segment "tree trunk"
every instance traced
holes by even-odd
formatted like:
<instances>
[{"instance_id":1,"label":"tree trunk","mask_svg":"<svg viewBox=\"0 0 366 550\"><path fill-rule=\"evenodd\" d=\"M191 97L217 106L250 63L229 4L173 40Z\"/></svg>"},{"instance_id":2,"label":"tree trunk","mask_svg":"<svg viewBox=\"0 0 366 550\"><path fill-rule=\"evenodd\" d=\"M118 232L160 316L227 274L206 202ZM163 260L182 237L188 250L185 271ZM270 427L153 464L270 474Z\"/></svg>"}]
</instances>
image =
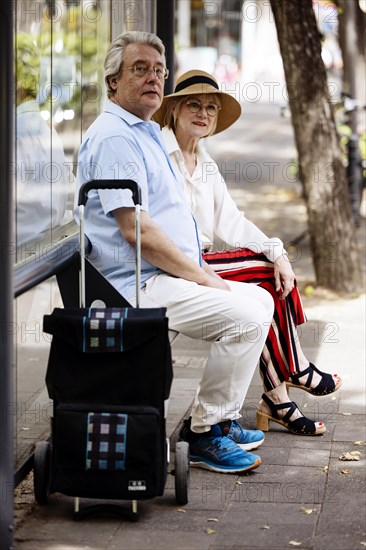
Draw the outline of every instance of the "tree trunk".
<instances>
[{"instance_id":1,"label":"tree trunk","mask_svg":"<svg viewBox=\"0 0 366 550\"><path fill-rule=\"evenodd\" d=\"M319 33L311 0L270 0L275 20L280 48L283 61L294 130L299 159L300 178L303 185L307 211L313 261L318 285L330 289L343 292L359 292L362 287L360 256L350 204L346 173L343 163L335 123L333 109L328 91L326 72L321 56L321 46Z\"/></svg>"}]
</instances>

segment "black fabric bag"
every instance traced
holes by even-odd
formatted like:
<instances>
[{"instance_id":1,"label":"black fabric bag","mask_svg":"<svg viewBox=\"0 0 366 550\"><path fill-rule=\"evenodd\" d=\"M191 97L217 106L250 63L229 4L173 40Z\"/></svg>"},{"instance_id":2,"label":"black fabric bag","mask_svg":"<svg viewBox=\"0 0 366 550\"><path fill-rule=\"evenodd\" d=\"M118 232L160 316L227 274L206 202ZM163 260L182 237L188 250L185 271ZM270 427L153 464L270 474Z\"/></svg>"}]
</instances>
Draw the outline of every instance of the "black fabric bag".
<instances>
[{"instance_id":1,"label":"black fabric bag","mask_svg":"<svg viewBox=\"0 0 366 550\"><path fill-rule=\"evenodd\" d=\"M90 309L56 309L51 314L44 317L44 331L53 335L47 370L46 383L50 397L54 400L52 471L52 483L51 492L59 492L72 496L136 500L162 495L166 481L167 455L165 436L164 402L169 396L172 379L172 362L165 308L147 309L122 308Z\"/></svg>"}]
</instances>

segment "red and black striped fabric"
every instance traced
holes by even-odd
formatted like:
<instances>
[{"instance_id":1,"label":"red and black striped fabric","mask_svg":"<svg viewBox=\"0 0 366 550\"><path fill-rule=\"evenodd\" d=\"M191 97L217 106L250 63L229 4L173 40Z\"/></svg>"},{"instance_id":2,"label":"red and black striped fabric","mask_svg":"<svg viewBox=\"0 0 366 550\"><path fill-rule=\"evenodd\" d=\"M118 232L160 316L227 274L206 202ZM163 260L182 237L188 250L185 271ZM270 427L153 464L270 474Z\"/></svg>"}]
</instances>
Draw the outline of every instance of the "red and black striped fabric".
<instances>
[{"instance_id":1,"label":"red and black striped fabric","mask_svg":"<svg viewBox=\"0 0 366 550\"><path fill-rule=\"evenodd\" d=\"M299 371L296 343L298 339L296 327L306 321L300 295L295 283L295 287L285 300L281 300L275 288L274 268L272 262L263 254L244 248L240 248L231 250L203 253L203 258L223 279L256 284L267 290L273 298L275 306L273 321L260 359L260 370L266 392L270 391L289 378L289 373Z\"/></svg>"}]
</instances>

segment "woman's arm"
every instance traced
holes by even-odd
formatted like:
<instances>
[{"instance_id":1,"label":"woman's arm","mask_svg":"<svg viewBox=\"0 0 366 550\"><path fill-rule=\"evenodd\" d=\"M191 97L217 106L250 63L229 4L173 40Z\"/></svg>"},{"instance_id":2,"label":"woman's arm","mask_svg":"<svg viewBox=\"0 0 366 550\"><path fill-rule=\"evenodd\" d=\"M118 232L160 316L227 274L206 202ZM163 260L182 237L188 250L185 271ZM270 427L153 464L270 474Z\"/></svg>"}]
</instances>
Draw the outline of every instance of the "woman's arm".
<instances>
[{"instance_id":1,"label":"woman's arm","mask_svg":"<svg viewBox=\"0 0 366 550\"><path fill-rule=\"evenodd\" d=\"M227 186L217 167L217 171L213 175L210 187L206 186L207 189L214 194L214 209L213 230L215 237L233 247L248 248L256 252L260 252L273 262L284 254L286 254L282 241L278 238L270 238L253 223L245 217L244 213L240 211L228 191ZM197 208L204 208L203 199L205 198L201 196L200 204L197 204Z\"/></svg>"}]
</instances>

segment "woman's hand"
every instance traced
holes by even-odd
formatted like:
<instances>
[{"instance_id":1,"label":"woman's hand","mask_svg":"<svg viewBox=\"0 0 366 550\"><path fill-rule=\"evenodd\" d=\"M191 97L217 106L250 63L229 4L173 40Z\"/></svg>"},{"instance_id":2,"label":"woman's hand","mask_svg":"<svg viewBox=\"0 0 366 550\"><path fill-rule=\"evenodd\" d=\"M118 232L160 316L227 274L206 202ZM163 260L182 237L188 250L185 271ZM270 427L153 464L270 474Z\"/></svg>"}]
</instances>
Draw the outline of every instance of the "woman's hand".
<instances>
[{"instance_id":1,"label":"woman's hand","mask_svg":"<svg viewBox=\"0 0 366 550\"><path fill-rule=\"evenodd\" d=\"M280 256L275 260L274 265L274 275L276 283L276 292L281 293L280 298L281 300L285 299L295 286L295 275L290 262L286 254Z\"/></svg>"}]
</instances>

